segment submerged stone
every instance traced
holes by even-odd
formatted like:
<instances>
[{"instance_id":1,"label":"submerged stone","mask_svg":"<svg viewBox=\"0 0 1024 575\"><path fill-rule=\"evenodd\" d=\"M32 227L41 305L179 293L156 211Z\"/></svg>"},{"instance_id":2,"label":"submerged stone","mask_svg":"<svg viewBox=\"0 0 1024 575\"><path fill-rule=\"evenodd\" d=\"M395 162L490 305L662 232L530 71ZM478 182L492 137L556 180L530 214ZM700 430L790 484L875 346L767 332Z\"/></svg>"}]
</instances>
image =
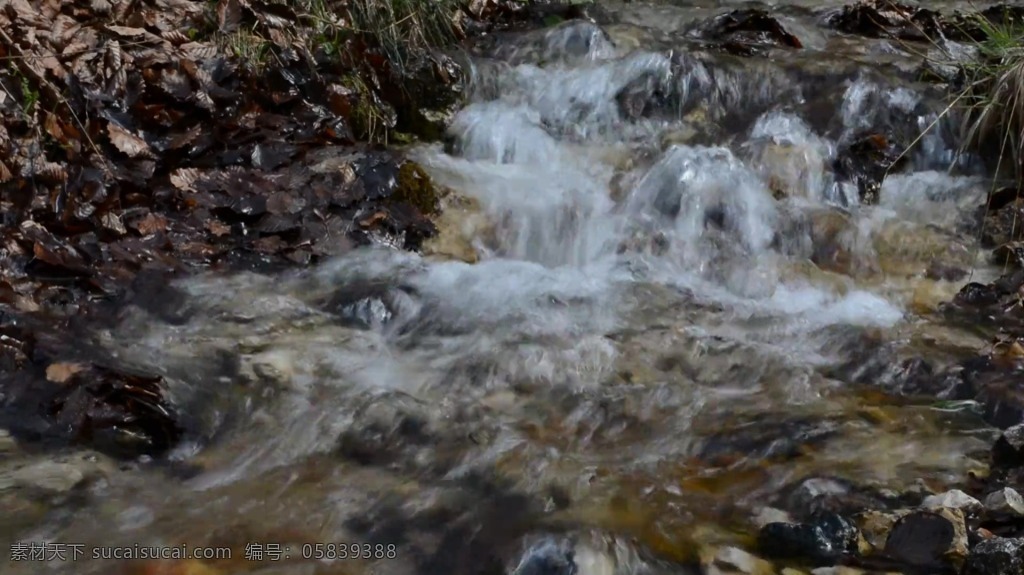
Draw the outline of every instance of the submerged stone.
<instances>
[{"instance_id":1,"label":"submerged stone","mask_svg":"<svg viewBox=\"0 0 1024 575\"><path fill-rule=\"evenodd\" d=\"M707 561L704 561L703 571L704 575L772 575L774 570L770 562L735 547L726 547L714 551Z\"/></svg>"},{"instance_id":2,"label":"submerged stone","mask_svg":"<svg viewBox=\"0 0 1024 575\"><path fill-rule=\"evenodd\" d=\"M787 31L779 21L763 9L742 9L732 11L713 18L701 26L699 32L702 37L714 43L716 47L730 53L740 55L752 55L761 53L768 47L781 47L798 49L803 47L801 41L794 35Z\"/></svg>"},{"instance_id":3,"label":"submerged stone","mask_svg":"<svg viewBox=\"0 0 1024 575\"><path fill-rule=\"evenodd\" d=\"M993 446L992 453L992 462L994 466L1008 468L1019 467L1024 465L1024 424L1018 424L1003 431L1000 437Z\"/></svg>"},{"instance_id":4,"label":"submerged stone","mask_svg":"<svg viewBox=\"0 0 1024 575\"><path fill-rule=\"evenodd\" d=\"M842 551L820 526L805 524L770 523L764 526L758 534L758 547L761 553L767 557L775 559L805 560L817 564L832 565L842 556Z\"/></svg>"},{"instance_id":5,"label":"submerged stone","mask_svg":"<svg viewBox=\"0 0 1024 575\"><path fill-rule=\"evenodd\" d=\"M1024 240L1024 199L1017 199L989 213L985 216L981 239L982 246L992 248Z\"/></svg>"},{"instance_id":6,"label":"submerged stone","mask_svg":"<svg viewBox=\"0 0 1024 575\"><path fill-rule=\"evenodd\" d=\"M963 514L958 510L943 509L935 511L915 511L904 516L895 523L886 541L884 551L887 556L899 562L915 567L928 568L940 570L951 563L960 563L967 554L967 537Z\"/></svg>"},{"instance_id":7,"label":"submerged stone","mask_svg":"<svg viewBox=\"0 0 1024 575\"><path fill-rule=\"evenodd\" d=\"M903 146L894 140L892 135L881 133L869 133L856 136L852 141L841 147L834 166L836 176L839 181L850 181L856 185L861 202L867 204L875 204L879 202L882 182L891 169L906 163L906 159L903 155Z\"/></svg>"},{"instance_id":8,"label":"submerged stone","mask_svg":"<svg viewBox=\"0 0 1024 575\"><path fill-rule=\"evenodd\" d=\"M980 541L972 550L963 567L962 575L1018 575L1024 572L1024 538L997 538Z\"/></svg>"},{"instance_id":9,"label":"submerged stone","mask_svg":"<svg viewBox=\"0 0 1024 575\"><path fill-rule=\"evenodd\" d=\"M927 509L944 508L959 509L968 513L980 511L983 505L977 499L958 489L954 489L943 493L929 496L924 499L921 506Z\"/></svg>"},{"instance_id":10,"label":"submerged stone","mask_svg":"<svg viewBox=\"0 0 1024 575\"><path fill-rule=\"evenodd\" d=\"M579 571L575 561L573 549L563 542L558 542L551 540L545 540L529 548L511 573L511 575L576 575Z\"/></svg>"},{"instance_id":11,"label":"submerged stone","mask_svg":"<svg viewBox=\"0 0 1024 575\"><path fill-rule=\"evenodd\" d=\"M1009 487L1005 487L986 496L985 501L986 511L992 516L1024 517L1024 497L1014 489Z\"/></svg>"}]
</instances>

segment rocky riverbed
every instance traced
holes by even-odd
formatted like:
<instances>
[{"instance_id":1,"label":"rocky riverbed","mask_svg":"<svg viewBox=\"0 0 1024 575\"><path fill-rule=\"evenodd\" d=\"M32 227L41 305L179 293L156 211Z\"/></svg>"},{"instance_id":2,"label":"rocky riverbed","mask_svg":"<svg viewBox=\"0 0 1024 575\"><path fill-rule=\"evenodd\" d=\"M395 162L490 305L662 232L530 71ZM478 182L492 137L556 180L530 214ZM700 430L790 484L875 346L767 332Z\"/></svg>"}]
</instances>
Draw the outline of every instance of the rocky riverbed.
<instances>
[{"instance_id":1,"label":"rocky riverbed","mask_svg":"<svg viewBox=\"0 0 1024 575\"><path fill-rule=\"evenodd\" d=\"M729 1L712 8L684 1L522 9L511 3L474 3L467 8L465 49L434 54L403 91L385 81L367 93L316 65L316 55L296 48L293 61L260 77L204 52L148 2L110 17L128 20L44 35L56 50L77 41L111 61L74 96L39 94L88 118L97 149L73 150L71 128L42 113L5 122L5 187L0 322L0 543L209 546L231 548L231 559L162 561L13 561L9 573L325 573L574 575L728 573L910 573L1015 574L1024 571L1024 397L1019 381L1024 315L1017 188L993 178L992 158L959 154L955 115L944 115L956 72L921 58L929 50L955 51L980 32L948 2L921 9L887 2L793 2L771 8ZM26 53L48 24L73 21L78 4L35 12L10 2L2 13L12 45ZM356 104L376 97L395 113L390 128L410 141L389 149L360 143ZM273 29L278 8L240 1L237 21ZM357 543L394 554L316 557L305 549ZM65 144L31 155L36 129ZM981 7L990 18L1022 18L1018 8ZM254 556L252 545L281 545L282 556ZM138 64L122 78L111 51ZM24 94L7 101L9 116L24 113ZM216 26L241 26L222 10ZM438 97L418 107L408 94Z\"/></svg>"}]
</instances>

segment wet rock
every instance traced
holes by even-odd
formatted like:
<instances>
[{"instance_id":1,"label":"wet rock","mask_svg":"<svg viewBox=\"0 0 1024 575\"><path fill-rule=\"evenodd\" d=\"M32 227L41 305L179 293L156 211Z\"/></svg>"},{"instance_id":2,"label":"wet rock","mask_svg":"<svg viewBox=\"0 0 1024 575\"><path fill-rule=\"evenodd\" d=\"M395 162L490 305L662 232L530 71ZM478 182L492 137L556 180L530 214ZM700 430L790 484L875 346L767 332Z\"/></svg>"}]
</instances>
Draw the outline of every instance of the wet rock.
<instances>
[{"instance_id":1,"label":"wet rock","mask_svg":"<svg viewBox=\"0 0 1024 575\"><path fill-rule=\"evenodd\" d=\"M943 509L935 511L915 511L904 516L895 523L886 541L884 549L885 555L901 563L916 567L940 570L951 564L959 565L967 555L968 543L963 513L959 510Z\"/></svg>"},{"instance_id":2,"label":"wet rock","mask_svg":"<svg viewBox=\"0 0 1024 575\"><path fill-rule=\"evenodd\" d=\"M670 76L648 72L631 81L616 94L615 98L621 117L628 120L636 120L652 116L661 110L671 109L670 97L672 92L667 82Z\"/></svg>"},{"instance_id":3,"label":"wet rock","mask_svg":"<svg viewBox=\"0 0 1024 575\"><path fill-rule=\"evenodd\" d=\"M1024 424L1019 424L1005 429L994 445L992 451L992 464L997 467L1010 468L1024 466Z\"/></svg>"},{"instance_id":4,"label":"wet rock","mask_svg":"<svg viewBox=\"0 0 1024 575\"><path fill-rule=\"evenodd\" d=\"M930 263L925 272L925 277L937 281L948 281L953 282L961 280L968 275L967 270L957 266L938 261L934 261Z\"/></svg>"},{"instance_id":5,"label":"wet rock","mask_svg":"<svg viewBox=\"0 0 1024 575\"><path fill-rule=\"evenodd\" d=\"M1018 378L1015 374L997 372L981 380L978 394L974 399L984 406L984 419L992 425L1001 429L1006 429L1024 423L1024 390L1020 387Z\"/></svg>"},{"instance_id":6,"label":"wet rock","mask_svg":"<svg viewBox=\"0 0 1024 575\"><path fill-rule=\"evenodd\" d=\"M545 540L531 547L526 551L516 567L511 571L511 575L576 575L578 571L572 547L563 541Z\"/></svg>"},{"instance_id":7,"label":"wet rock","mask_svg":"<svg viewBox=\"0 0 1024 575\"><path fill-rule=\"evenodd\" d=\"M971 268L975 258L974 250L960 237L934 226L925 226L891 220L886 222L872 235L872 243L878 258L881 269L886 273L911 276L915 276L925 272L930 264L940 262L948 267Z\"/></svg>"},{"instance_id":8,"label":"wet rock","mask_svg":"<svg viewBox=\"0 0 1024 575\"><path fill-rule=\"evenodd\" d=\"M0 491L12 488L26 490L42 494L65 494L86 481L105 476L113 472L113 464L98 453L61 454L28 462L13 460L6 463L5 468L0 469Z\"/></svg>"},{"instance_id":9,"label":"wet rock","mask_svg":"<svg viewBox=\"0 0 1024 575\"><path fill-rule=\"evenodd\" d=\"M924 41L936 37L941 25L939 14L933 11L919 8L896 0L864 0L844 7L827 18L828 24L835 29L848 33L871 37L888 37L914 41Z\"/></svg>"},{"instance_id":10,"label":"wet rock","mask_svg":"<svg viewBox=\"0 0 1024 575\"><path fill-rule=\"evenodd\" d=\"M928 509L946 508L962 510L965 513L974 513L980 511L983 507L980 501L960 490L954 489L947 492L926 497L921 504L921 507Z\"/></svg>"},{"instance_id":11,"label":"wet rock","mask_svg":"<svg viewBox=\"0 0 1024 575\"><path fill-rule=\"evenodd\" d=\"M976 282L970 282L963 287L954 298L954 303L958 305L976 307L984 307L995 303L999 301L1002 295L995 286L983 284Z\"/></svg>"},{"instance_id":12,"label":"wet rock","mask_svg":"<svg viewBox=\"0 0 1024 575\"><path fill-rule=\"evenodd\" d=\"M975 393L966 387L962 379L943 372L937 372L927 361L919 357L901 358L897 349L891 346L885 346L850 355L849 360L829 371L829 376L848 382L867 386L895 396L947 399L972 399Z\"/></svg>"},{"instance_id":13,"label":"wet rock","mask_svg":"<svg viewBox=\"0 0 1024 575\"><path fill-rule=\"evenodd\" d=\"M770 523L793 523L791 516L786 511L771 507L764 507L759 510L753 518L753 524L760 528Z\"/></svg>"},{"instance_id":14,"label":"wet rock","mask_svg":"<svg viewBox=\"0 0 1024 575\"><path fill-rule=\"evenodd\" d=\"M999 246L993 250L992 255L993 263L998 266L1016 267L1017 268L1024 267L1024 242L1009 242Z\"/></svg>"},{"instance_id":15,"label":"wet rock","mask_svg":"<svg viewBox=\"0 0 1024 575\"><path fill-rule=\"evenodd\" d=\"M986 496L984 503L987 513L993 516L1024 517L1024 497L1013 488L1007 487L994 492Z\"/></svg>"},{"instance_id":16,"label":"wet rock","mask_svg":"<svg viewBox=\"0 0 1024 575\"><path fill-rule=\"evenodd\" d=\"M475 263L479 260L477 244L487 244L488 240L493 238L494 230L493 224L475 199L451 194L444 200L440 216L434 220L439 234L423 242L422 249L424 255Z\"/></svg>"},{"instance_id":17,"label":"wet rock","mask_svg":"<svg viewBox=\"0 0 1024 575\"><path fill-rule=\"evenodd\" d=\"M820 444L835 435L837 425L833 422L794 418L782 421L773 421L768 418L760 418L735 428L710 435L700 449L698 457L714 465L726 465L738 459L749 457L783 460L799 457L807 447Z\"/></svg>"},{"instance_id":18,"label":"wet rock","mask_svg":"<svg viewBox=\"0 0 1024 575\"><path fill-rule=\"evenodd\" d=\"M84 474L73 465L48 461L43 461L16 470L8 474L7 481L11 485L26 488L32 487L56 493L62 493L70 490L84 480ZM5 481L0 480L0 485Z\"/></svg>"},{"instance_id":19,"label":"wet rock","mask_svg":"<svg viewBox=\"0 0 1024 575\"><path fill-rule=\"evenodd\" d=\"M779 21L764 10L756 9L739 9L715 17L698 27L698 34L718 48L733 54L742 55L751 55L763 53L769 47L802 48L802 44L796 36L788 32Z\"/></svg>"},{"instance_id":20,"label":"wet rock","mask_svg":"<svg viewBox=\"0 0 1024 575\"><path fill-rule=\"evenodd\" d=\"M1017 199L989 213L985 218L981 238L982 247L993 248L1008 244L1019 242L1024 239L1024 199Z\"/></svg>"},{"instance_id":21,"label":"wet rock","mask_svg":"<svg viewBox=\"0 0 1024 575\"><path fill-rule=\"evenodd\" d=\"M763 134L755 130L756 138L752 133L752 138L744 147L748 161L758 172L776 199L799 197L814 201L818 200L825 187L825 178L829 169L826 145L815 138L804 135L798 136L788 136L770 132ZM796 129L807 129L793 118L791 125Z\"/></svg>"},{"instance_id":22,"label":"wet rock","mask_svg":"<svg viewBox=\"0 0 1024 575\"><path fill-rule=\"evenodd\" d=\"M550 1L522 2L518 0L473 0L468 2L466 11L472 18L471 26L467 26L467 31L475 35L487 35L491 32L540 28L564 21L578 19L593 20L601 15L600 7L590 2L570 2Z\"/></svg>"},{"instance_id":23,"label":"wet rock","mask_svg":"<svg viewBox=\"0 0 1024 575\"><path fill-rule=\"evenodd\" d=\"M703 563L701 572L705 575L770 575L775 572L771 563L747 552L734 547L726 547L714 551Z\"/></svg>"},{"instance_id":24,"label":"wet rock","mask_svg":"<svg viewBox=\"0 0 1024 575\"><path fill-rule=\"evenodd\" d=\"M767 557L778 559L800 559L823 565L832 565L845 554L856 553L858 549L859 531L851 522L834 513L819 513L811 522L795 524L789 523L770 523L761 528L758 535L758 549Z\"/></svg>"},{"instance_id":25,"label":"wet rock","mask_svg":"<svg viewBox=\"0 0 1024 575\"><path fill-rule=\"evenodd\" d=\"M850 142L840 147L835 161L834 168L837 180L851 182L856 185L861 202L865 204L876 204L879 200L882 181L892 168L898 167L908 161L902 156L903 146L896 142L891 134L869 133L856 135Z\"/></svg>"},{"instance_id":26,"label":"wet rock","mask_svg":"<svg viewBox=\"0 0 1024 575\"><path fill-rule=\"evenodd\" d=\"M448 123L462 101L465 76L462 67L452 57L439 53L434 53L416 59L403 67L399 74L385 76L391 83L385 82L382 95L396 109L396 129L401 132L412 134L426 141L437 141L441 138Z\"/></svg>"},{"instance_id":27,"label":"wet rock","mask_svg":"<svg viewBox=\"0 0 1024 575\"><path fill-rule=\"evenodd\" d=\"M806 524L771 523L763 527L758 533L758 548L763 555L772 559L807 560L817 563L833 564L841 555L835 548L833 544L818 527Z\"/></svg>"},{"instance_id":28,"label":"wet rock","mask_svg":"<svg viewBox=\"0 0 1024 575\"><path fill-rule=\"evenodd\" d=\"M856 237L856 231L849 216L838 210L824 210L812 214L809 231L812 245L811 261L824 270L851 275L860 267L859 258L855 251Z\"/></svg>"},{"instance_id":29,"label":"wet rock","mask_svg":"<svg viewBox=\"0 0 1024 575\"><path fill-rule=\"evenodd\" d=\"M404 291L388 285L369 282L348 285L336 292L323 306L332 313L336 314L343 325L354 328L379 330L390 323L403 307L403 301L409 297Z\"/></svg>"},{"instance_id":30,"label":"wet rock","mask_svg":"<svg viewBox=\"0 0 1024 575\"><path fill-rule=\"evenodd\" d=\"M338 437L337 451L339 455L365 465L387 464L399 458L404 451L431 443L434 439L429 419L423 407L411 397L406 397L400 394L387 394L377 397L366 398L364 404L356 413L352 425Z\"/></svg>"},{"instance_id":31,"label":"wet rock","mask_svg":"<svg viewBox=\"0 0 1024 575\"><path fill-rule=\"evenodd\" d=\"M871 510L856 515L854 519L865 541L871 548L880 550L884 548L888 536L896 522L911 511L905 510L890 512Z\"/></svg>"},{"instance_id":32,"label":"wet rock","mask_svg":"<svg viewBox=\"0 0 1024 575\"><path fill-rule=\"evenodd\" d=\"M1024 538L993 538L978 543L972 550L963 567L962 575L1018 575L1024 571Z\"/></svg>"},{"instance_id":33,"label":"wet rock","mask_svg":"<svg viewBox=\"0 0 1024 575\"><path fill-rule=\"evenodd\" d=\"M884 496L869 489L861 488L846 480L826 477L817 477L804 480L787 490L781 499L779 506L792 513L798 521L809 521L822 512L830 512L845 516L853 515L868 509L883 509L889 506L890 501Z\"/></svg>"},{"instance_id":34,"label":"wet rock","mask_svg":"<svg viewBox=\"0 0 1024 575\"><path fill-rule=\"evenodd\" d=\"M64 441L89 445L98 450L118 457L133 458L142 455L160 455L175 445L184 432L178 412L167 396L167 384L162 377L94 364L69 361L54 361L47 366L46 375L50 384L11 399L10 407L40 413L42 420L27 428L11 427L16 436L38 439L40 435Z\"/></svg>"}]
</instances>

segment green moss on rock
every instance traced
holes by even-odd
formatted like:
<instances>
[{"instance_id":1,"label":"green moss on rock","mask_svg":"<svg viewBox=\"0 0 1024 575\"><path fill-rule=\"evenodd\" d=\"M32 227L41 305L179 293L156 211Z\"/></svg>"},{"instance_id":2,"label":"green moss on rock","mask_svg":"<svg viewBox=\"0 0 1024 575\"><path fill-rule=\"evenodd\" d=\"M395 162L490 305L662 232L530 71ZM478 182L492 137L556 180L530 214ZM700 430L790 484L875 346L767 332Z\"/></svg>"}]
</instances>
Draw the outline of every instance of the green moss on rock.
<instances>
[{"instance_id":1,"label":"green moss on rock","mask_svg":"<svg viewBox=\"0 0 1024 575\"><path fill-rule=\"evenodd\" d=\"M422 167L411 161L406 161L400 166L398 176L398 184L392 196L393 200L407 203L415 207L424 214L433 215L439 213L440 199L443 194Z\"/></svg>"}]
</instances>

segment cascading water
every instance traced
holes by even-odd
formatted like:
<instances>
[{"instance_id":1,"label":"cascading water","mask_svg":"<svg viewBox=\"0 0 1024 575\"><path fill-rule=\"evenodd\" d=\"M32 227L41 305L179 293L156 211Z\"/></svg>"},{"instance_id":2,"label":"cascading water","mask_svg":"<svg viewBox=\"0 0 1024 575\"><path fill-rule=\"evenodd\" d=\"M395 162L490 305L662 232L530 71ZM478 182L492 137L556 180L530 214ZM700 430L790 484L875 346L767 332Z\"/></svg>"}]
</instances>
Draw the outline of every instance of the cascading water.
<instances>
[{"instance_id":1,"label":"cascading water","mask_svg":"<svg viewBox=\"0 0 1024 575\"><path fill-rule=\"evenodd\" d=\"M557 573L565 545L531 535L571 532L580 574L687 573L679 561L700 545L736 543L731 531L782 485L806 475L844 473L868 480L913 480L915 473L956 474L971 436L872 425L860 416L858 395L826 371L872 340L912 341L918 328L905 320L911 303L951 296L959 284L923 280L924 269L938 257L969 268L974 262L950 215L982 197L978 181L935 171L951 162L953 145L937 131L925 137L905 166L884 180L878 205L860 205L857 186L839 180L833 168L842 147L863 130L889 125L916 135L942 108L923 91L848 72L849 64L809 73L825 90L804 83L797 64L755 59L743 62L683 48L662 52L630 48L671 43L658 28L622 23L610 34L590 23L570 23L510 40L474 62L473 100L452 121L450 154L437 145L418 148L412 154L436 181L477 202L488 229L473 238L478 264L376 249L358 251L308 272L280 279L253 275L193 279L181 285L189 297L189 320L173 326L135 309L101 339L125 363L164 373L176 402L195 415L197 432L171 458L196 468L187 482L139 469L115 474L94 489L88 510L52 519L31 536L89 543L262 540L283 542L388 540L391 524L406 555L390 565L336 564L344 573L471 573L456 557L483 544L517 573ZM771 459L792 448L792 434L816 442L802 458ZM542 509L501 502L498 491L538 498ZM275 573L321 573L296 555ZM464 540L464 547L430 539L436 533ZM895 473L911 449L914 470ZM103 566L82 564L72 572L105 572ZM638 7L626 21L643 22Z\"/></svg>"}]
</instances>

